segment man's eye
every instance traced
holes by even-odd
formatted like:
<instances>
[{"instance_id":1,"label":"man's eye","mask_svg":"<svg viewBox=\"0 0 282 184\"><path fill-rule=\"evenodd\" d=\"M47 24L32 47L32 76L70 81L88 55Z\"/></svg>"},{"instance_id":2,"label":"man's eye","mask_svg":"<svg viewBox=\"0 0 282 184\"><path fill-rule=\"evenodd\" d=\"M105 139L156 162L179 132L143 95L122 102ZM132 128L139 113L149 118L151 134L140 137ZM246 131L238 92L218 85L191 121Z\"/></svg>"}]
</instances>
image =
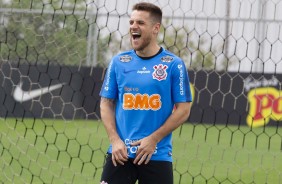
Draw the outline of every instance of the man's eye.
<instances>
[{"instance_id":1,"label":"man's eye","mask_svg":"<svg viewBox=\"0 0 282 184\"><path fill-rule=\"evenodd\" d=\"M141 25L146 24L142 21L138 21L134 22L135 21L129 21L129 24L132 25L135 23L139 25Z\"/></svg>"}]
</instances>

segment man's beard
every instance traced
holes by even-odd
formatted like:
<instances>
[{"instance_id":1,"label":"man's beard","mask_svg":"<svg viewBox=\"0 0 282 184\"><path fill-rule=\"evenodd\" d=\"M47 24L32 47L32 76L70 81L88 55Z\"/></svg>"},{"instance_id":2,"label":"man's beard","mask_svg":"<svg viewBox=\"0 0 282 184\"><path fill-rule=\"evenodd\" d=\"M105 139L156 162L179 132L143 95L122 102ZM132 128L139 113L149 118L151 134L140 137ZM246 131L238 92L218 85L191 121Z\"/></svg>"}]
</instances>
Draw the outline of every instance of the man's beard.
<instances>
[{"instance_id":1,"label":"man's beard","mask_svg":"<svg viewBox=\"0 0 282 184\"><path fill-rule=\"evenodd\" d=\"M135 51L142 51L149 45L151 41L151 37L145 37L147 38L142 38L143 40L143 44L142 42L140 46L139 44L136 48L133 44L132 41L133 41L132 38L130 39L131 45Z\"/></svg>"}]
</instances>

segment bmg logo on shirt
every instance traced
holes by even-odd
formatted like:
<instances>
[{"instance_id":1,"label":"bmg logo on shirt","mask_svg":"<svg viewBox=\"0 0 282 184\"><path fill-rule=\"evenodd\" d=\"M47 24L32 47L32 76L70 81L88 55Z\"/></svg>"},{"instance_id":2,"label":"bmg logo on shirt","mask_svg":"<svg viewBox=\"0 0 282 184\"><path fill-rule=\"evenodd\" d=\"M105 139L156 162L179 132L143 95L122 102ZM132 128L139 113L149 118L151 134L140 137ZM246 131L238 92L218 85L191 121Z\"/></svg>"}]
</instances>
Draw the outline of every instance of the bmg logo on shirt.
<instances>
[{"instance_id":1,"label":"bmg logo on shirt","mask_svg":"<svg viewBox=\"0 0 282 184\"><path fill-rule=\"evenodd\" d=\"M138 93L134 95L135 94L129 93L124 93L123 96L123 109L126 110L153 110L155 111L160 109L162 105L161 98L162 97L158 94L149 95L147 94L140 94Z\"/></svg>"}]
</instances>

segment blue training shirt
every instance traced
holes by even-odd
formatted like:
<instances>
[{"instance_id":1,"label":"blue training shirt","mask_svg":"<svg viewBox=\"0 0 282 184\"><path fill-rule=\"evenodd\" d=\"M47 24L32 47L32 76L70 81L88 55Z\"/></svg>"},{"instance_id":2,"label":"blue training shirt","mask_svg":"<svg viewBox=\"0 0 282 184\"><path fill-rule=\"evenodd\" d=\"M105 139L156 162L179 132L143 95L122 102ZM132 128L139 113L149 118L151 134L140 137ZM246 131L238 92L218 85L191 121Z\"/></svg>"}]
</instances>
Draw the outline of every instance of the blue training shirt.
<instances>
[{"instance_id":1,"label":"blue training shirt","mask_svg":"<svg viewBox=\"0 0 282 184\"><path fill-rule=\"evenodd\" d=\"M134 50L115 55L109 65L100 94L100 96L116 100L116 123L117 131L120 137L124 142L128 149L128 157L135 158L138 147L129 145L151 134L164 124L166 120L171 114L175 103L184 102L192 102L192 97L189 82L188 74L184 63L181 59L163 48L162 51L155 56L150 58L143 59L136 54ZM157 145L151 160L172 161L172 145L171 141L172 135L171 133L160 141ZM111 154L111 145L108 151Z\"/></svg>"}]
</instances>

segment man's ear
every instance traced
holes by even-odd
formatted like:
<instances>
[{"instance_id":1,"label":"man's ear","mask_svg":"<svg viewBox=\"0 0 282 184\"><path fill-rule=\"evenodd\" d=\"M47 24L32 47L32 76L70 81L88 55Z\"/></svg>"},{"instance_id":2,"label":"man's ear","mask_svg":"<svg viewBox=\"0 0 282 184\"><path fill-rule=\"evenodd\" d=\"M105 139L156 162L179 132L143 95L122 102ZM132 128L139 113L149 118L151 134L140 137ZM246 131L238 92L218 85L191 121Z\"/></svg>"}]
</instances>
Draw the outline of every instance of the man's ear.
<instances>
[{"instance_id":1,"label":"man's ear","mask_svg":"<svg viewBox=\"0 0 282 184\"><path fill-rule=\"evenodd\" d=\"M161 24L160 23L156 23L154 27L153 33L156 34L158 34L160 30Z\"/></svg>"}]
</instances>

